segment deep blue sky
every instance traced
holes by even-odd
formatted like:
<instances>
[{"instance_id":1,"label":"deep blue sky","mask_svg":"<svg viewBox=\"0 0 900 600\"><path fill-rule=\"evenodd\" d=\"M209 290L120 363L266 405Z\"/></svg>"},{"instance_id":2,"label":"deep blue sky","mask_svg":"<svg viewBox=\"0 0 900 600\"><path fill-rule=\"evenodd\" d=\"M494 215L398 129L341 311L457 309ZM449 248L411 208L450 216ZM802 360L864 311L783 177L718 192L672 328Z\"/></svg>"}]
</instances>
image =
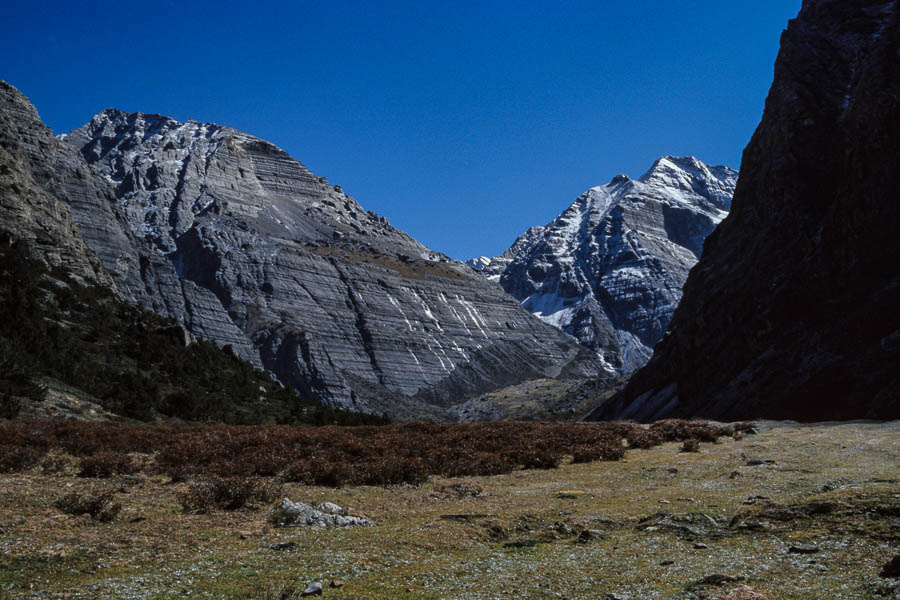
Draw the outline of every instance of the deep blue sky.
<instances>
[{"instance_id":1,"label":"deep blue sky","mask_svg":"<svg viewBox=\"0 0 900 600\"><path fill-rule=\"evenodd\" d=\"M527 227L547 223L586 188L604 183L619 172L640 176L661 154L692 154L709 163L739 167L741 153L761 117L782 28L800 9L800 0L613 0L586 2L425 2L184 2L33 2L5 2L0 75L30 97L46 123L58 133L79 127L106 106L229 125L270 140L421 241L456 258L499 254Z\"/></svg>"}]
</instances>

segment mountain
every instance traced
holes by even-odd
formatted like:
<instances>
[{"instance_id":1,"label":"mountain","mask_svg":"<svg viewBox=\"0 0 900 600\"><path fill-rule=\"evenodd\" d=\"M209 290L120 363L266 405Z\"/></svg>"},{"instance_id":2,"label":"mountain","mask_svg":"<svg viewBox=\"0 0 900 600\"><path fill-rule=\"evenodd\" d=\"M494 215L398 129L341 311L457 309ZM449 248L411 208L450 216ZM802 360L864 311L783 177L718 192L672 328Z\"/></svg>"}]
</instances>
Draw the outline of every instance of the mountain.
<instances>
[{"instance_id":1,"label":"mountain","mask_svg":"<svg viewBox=\"0 0 900 600\"><path fill-rule=\"evenodd\" d=\"M47 266L62 269L78 282L114 287L114 282L102 267L96 255L89 249L80 235L69 207L50 190L60 190L65 186L56 168L59 156L67 149L53 137L52 132L41 123L36 110L18 90L5 82L0 81L0 224L3 230L3 243L7 245L18 242L27 243L32 257ZM72 178L76 185L83 173L76 172Z\"/></svg>"},{"instance_id":2,"label":"mountain","mask_svg":"<svg viewBox=\"0 0 900 600\"><path fill-rule=\"evenodd\" d=\"M122 417L151 421L161 414L191 420L213 420L231 423L378 423L380 419L328 409L283 388L264 373L207 342L197 341L177 324L122 300L120 288L84 239L68 205L115 200L112 186L90 168L75 149L57 140L25 96L9 84L0 81L0 420L21 415L54 415L82 419Z\"/></svg>"},{"instance_id":3,"label":"mountain","mask_svg":"<svg viewBox=\"0 0 900 600\"><path fill-rule=\"evenodd\" d=\"M573 339L533 317L504 292L463 265L434 252L391 225L269 142L227 127L108 109L79 129L58 138L53 159L60 181L53 191L68 204L81 235L113 279L121 297L176 320L197 337L212 340L321 404L406 418L447 418L445 408L475 395L538 377L608 377L612 371Z\"/></svg>"},{"instance_id":4,"label":"mountain","mask_svg":"<svg viewBox=\"0 0 900 600\"><path fill-rule=\"evenodd\" d=\"M597 411L593 418L617 417L647 419L674 416L698 416L729 420L751 417L806 420L900 417L900 206L897 181L900 148L900 13L895 2L863 0L804 0L801 11L784 32L763 119L745 151L731 212L707 241L700 263L692 270L668 334L658 345L651 361L633 376L623 394Z\"/></svg>"},{"instance_id":5,"label":"mountain","mask_svg":"<svg viewBox=\"0 0 900 600\"><path fill-rule=\"evenodd\" d=\"M466 263L498 283L530 312L578 339L581 343L602 355L605 361L621 372L632 372L648 360L656 343L661 339L680 300L687 273L700 257L705 239L728 212L738 173L724 166L708 166L693 157L664 157L657 160L646 174L636 180L621 174L604 186L591 188L548 225L529 229L502 255L495 258L480 257Z\"/></svg>"}]
</instances>

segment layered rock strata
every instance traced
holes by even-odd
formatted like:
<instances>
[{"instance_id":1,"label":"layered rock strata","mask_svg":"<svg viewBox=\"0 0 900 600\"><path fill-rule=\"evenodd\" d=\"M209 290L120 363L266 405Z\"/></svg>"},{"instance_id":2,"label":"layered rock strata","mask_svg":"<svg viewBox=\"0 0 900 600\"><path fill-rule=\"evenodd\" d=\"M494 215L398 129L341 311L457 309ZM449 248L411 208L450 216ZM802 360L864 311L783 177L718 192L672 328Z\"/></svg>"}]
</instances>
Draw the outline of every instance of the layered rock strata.
<instances>
[{"instance_id":1,"label":"layered rock strata","mask_svg":"<svg viewBox=\"0 0 900 600\"><path fill-rule=\"evenodd\" d=\"M64 176L57 172L58 156L67 150L41 121L37 112L24 95L11 85L0 81L0 243L25 242L33 258L41 260L49 266L65 270L75 281L114 287L113 280L103 269L96 255L88 248L80 234L68 205L60 199L67 181L72 188L77 188L88 176L87 164L82 171L77 169Z\"/></svg>"},{"instance_id":2,"label":"layered rock strata","mask_svg":"<svg viewBox=\"0 0 900 600\"><path fill-rule=\"evenodd\" d=\"M647 173L637 180L621 174L605 185L589 189L547 226L530 228L502 255L493 259L482 257L468 262L470 266L497 281L530 312L578 339L582 343L600 354L620 372L632 372L647 362L655 345L665 333L681 295L688 272L701 255L704 239L728 213L738 172L723 166L709 166L693 157L666 157L658 159Z\"/></svg>"},{"instance_id":3,"label":"layered rock strata","mask_svg":"<svg viewBox=\"0 0 900 600\"><path fill-rule=\"evenodd\" d=\"M123 297L180 321L194 334L231 347L234 352L271 372L282 382L323 403L358 410L384 412L398 418L436 417L447 405L496 388L536 377L605 377L612 371L595 355L564 334L531 316L499 288L403 233L272 144L231 128L109 109L95 116L87 125L60 138L60 172L72 174L85 166L97 181L95 194L65 194L80 230L113 277ZM64 192L77 184L68 176Z\"/></svg>"}]
</instances>

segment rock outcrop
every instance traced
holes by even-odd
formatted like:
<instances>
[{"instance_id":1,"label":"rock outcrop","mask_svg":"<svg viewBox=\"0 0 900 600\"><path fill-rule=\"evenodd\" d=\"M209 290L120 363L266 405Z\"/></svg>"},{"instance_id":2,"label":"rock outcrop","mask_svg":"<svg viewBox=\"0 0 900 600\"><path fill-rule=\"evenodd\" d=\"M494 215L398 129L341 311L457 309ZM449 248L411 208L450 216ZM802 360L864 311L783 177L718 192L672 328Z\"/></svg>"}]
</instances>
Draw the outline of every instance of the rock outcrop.
<instances>
[{"instance_id":1,"label":"rock outcrop","mask_svg":"<svg viewBox=\"0 0 900 600\"><path fill-rule=\"evenodd\" d=\"M349 515L347 510L335 504L328 502L322 503L314 507L301 502L293 502L287 498L283 498L282 502L272 510L271 520L276 527L298 527L302 526L321 527L342 527L375 526L374 522L363 517Z\"/></svg>"},{"instance_id":2,"label":"rock outcrop","mask_svg":"<svg viewBox=\"0 0 900 600\"><path fill-rule=\"evenodd\" d=\"M595 413L594 418L618 417L648 419L672 416L695 416L731 420L753 417L808 420L900 417L900 209L897 181L900 150L900 14L896 2L864 0L804 0L800 15L785 30L763 119L746 150L730 214L706 241L703 257L691 273L668 334L657 347L652 360L632 378L624 394Z\"/></svg>"},{"instance_id":3,"label":"rock outcrop","mask_svg":"<svg viewBox=\"0 0 900 600\"><path fill-rule=\"evenodd\" d=\"M680 300L684 281L702 252L704 239L728 213L738 172L723 166L711 167L692 157L666 157L658 159L647 173L635 181L621 174L607 184L588 190L549 225L529 229L501 256L491 259L482 257L467 264L499 283L529 311L578 339L581 343L599 353L620 372L632 372L647 362L656 343L661 339Z\"/></svg>"},{"instance_id":4,"label":"rock outcrop","mask_svg":"<svg viewBox=\"0 0 900 600\"><path fill-rule=\"evenodd\" d=\"M597 355L529 314L499 288L391 226L384 218L363 209L354 199L270 143L231 128L109 109L95 116L85 127L59 137L59 171L68 174L63 189L82 235L112 275L123 297L178 320L195 336L213 340L275 375L281 382L324 404L363 411L384 412L395 418L443 417L445 406L503 386L538 377L605 377L612 372ZM95 193L72 193L80 169L93 173Z\"/></svg>"},{"instance_id":5,"label":"rock outcrop","mask_svg":"<svg viewBox=\"0 0 900 600\"><path fill-rule=\"evenodd\" d=\"M76 188L88 176L86 168L68 173L71 177L61 176L56 169L62 146L40 119L34 106L14 87L0 80L0 243L25 242L32 258L40 260L50 267L62 269L78 282L102 285L114 288L113 280L104 270L95 254L88 248L80 234L67 204L60 199L68 178L70 187Z\"/></svg>"}]
</instances>

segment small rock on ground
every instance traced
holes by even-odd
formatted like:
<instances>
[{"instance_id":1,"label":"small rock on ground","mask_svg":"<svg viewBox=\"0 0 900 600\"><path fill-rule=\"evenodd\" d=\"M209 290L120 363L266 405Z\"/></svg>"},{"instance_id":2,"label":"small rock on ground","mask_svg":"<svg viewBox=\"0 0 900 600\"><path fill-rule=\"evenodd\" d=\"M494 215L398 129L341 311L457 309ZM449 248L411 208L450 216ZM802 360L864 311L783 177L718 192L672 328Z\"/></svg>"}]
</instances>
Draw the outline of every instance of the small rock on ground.
<instances>
[{"instance_id":1,"label":"small rock on ground","mask_svg":"<svg viewBox=\"0 0 900 600\"><path fill-rule=\"evenodd\" d=\"M821 550L819 548L813 545L797 544L798 545L793 545L789 548L789 552L799 554L814 554L819 552Z\"/></svg>"},{"instance_id":2,"label":"small rock on ground","mask_svg":"<svg viewBox=\"0 0 900 600\"><path fill-rule=\"evenodd\" d=\"M283 551L292 550L296 548L297 544L293 542L285 542L281 543L277 543L267 547L271 550L278 551Z\"/></svg>"},{"instance_id":3,"label":"small rock on ground","mask_svg":"<svg viewBox=\"0 0 900 600\"><path fill-rule=\"evenodd\" d=\"M582 543L589 543L601 539L605 537L605 533L599 530L593 529L586 529L581 532L577 538L577 542Z\"/></svg>"},{"instance_id":4,"label":"small rock on ground","mask_svg":"<svg viewBox=\"0 0 900 600\"><path fill-rule=\"evenodd\" d=\"M892 560L885 564L881 572L880 571L880 576L886 578L900 578L900 555L896 555Z\"/></svg>"},{"instance_id":5,"label":"small rock on ground","mask_svg":"<svg viewBox=\"0 0 900 600\"><path fill-rule=\"evenodd\" d=\"M323 591L323 587L321 583L315 582L308 585L301 594L302 597L317 595L322 595Z\"/></svg>"}]
</instances>

